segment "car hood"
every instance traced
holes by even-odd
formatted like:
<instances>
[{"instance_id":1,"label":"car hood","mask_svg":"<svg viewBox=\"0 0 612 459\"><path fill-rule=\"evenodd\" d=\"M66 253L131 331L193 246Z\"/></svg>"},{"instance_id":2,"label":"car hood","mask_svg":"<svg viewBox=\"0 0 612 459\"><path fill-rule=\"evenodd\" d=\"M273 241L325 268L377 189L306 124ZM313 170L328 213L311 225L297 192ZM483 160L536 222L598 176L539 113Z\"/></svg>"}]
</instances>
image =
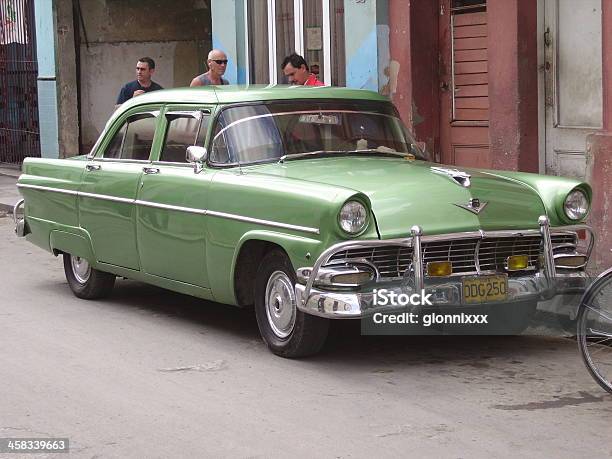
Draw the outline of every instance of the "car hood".
<instances>
[{"instance_id":1,"label":"car hood","mask_svg":"<svg viewBox=\"0 0 612 459\"><path fill-rule=\"evenodd\" d=\"M422 161L410 161L403 158L345 157L294 160L278 164L268 164L257 167L257 173L279 176L348 188L367 195L370 200L379 233L382 238L405 237L413 225L420 225L425 235L479 230L516 229L538 228L538 217L546 213L541 198L533 188L515 179L503 177L485 171L458 168L470 175L471 186L464 187L447 174L434 172L433 168L439 167L449 169L455 168ZM472 198L478 198L483 208L478 215L459 206L467 205Z\"/></svg>"}]
</instances>

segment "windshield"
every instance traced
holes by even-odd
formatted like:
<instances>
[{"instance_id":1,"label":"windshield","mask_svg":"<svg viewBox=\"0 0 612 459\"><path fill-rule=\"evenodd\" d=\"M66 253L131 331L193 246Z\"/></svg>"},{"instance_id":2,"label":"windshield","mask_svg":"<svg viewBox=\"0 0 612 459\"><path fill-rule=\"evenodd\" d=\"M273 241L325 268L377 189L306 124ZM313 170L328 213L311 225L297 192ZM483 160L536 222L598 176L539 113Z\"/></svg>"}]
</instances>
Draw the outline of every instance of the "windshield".
<instances>
[{"instance_id":1,"label":"windshield","mask_svg":"<svg viewBox=\"0 0 612 459\"><path fill-rule=\"evenodd\" d=\"M295 159L309 155L358 154L398 155L402 156L411 155L420 159L427 159L425 153L421 151L400 120L393 106L389 103L360 102L359 107L354 103L327 101L319 103L310 102L286 104L254 105L227 108L220 115L213 138L211 161L224 164L242 164Z\"/></svg>"}]
</instances>

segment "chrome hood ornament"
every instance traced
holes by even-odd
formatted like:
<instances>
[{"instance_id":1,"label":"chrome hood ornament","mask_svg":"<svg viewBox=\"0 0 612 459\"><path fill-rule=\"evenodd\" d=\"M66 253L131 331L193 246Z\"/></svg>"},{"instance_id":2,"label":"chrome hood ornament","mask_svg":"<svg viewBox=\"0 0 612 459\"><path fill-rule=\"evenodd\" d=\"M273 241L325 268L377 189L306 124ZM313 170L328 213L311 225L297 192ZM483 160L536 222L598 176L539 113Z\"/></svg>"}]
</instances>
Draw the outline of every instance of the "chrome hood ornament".
<instances>
[{"instance_id":1,"label":"chrome hood ornament","mask_svg":"<svg viewBox=\"0 0 612 459\"><path fill-rule=\"evenodd\" d=\"M459 204L457 203L453 204L471 212L478 215L483 209L487 206L488 202L482 202L477 198L473 198L469 200L467 205L465 204Z\"/></svg>"},{"instance_id":2,"label":"chrome hood ornament","mask_svg":"<svg viewBox=\"0 0 612 459\"><path fill-rule=\"evenodd\" d=\"M440 167L431 167L430 170L435 173L448 176L452 179L458 184L464 187L469 188L471 184L471 175L463 171L457 169L453 169Z\"/></svg>"}]
</instances>

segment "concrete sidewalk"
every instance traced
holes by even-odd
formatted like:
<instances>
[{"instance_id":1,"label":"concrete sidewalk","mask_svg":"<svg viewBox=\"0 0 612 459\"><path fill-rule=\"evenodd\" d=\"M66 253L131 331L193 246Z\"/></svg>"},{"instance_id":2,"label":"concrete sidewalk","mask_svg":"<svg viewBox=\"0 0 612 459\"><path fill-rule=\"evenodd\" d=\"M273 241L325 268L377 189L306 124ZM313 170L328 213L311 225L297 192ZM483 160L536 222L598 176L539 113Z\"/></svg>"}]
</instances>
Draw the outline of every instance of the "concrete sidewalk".
<instances>
[{"instance_id":1,"label":"concrete sidewalk","mask_svg":"<svg viewBox=\"0 0 612 459\"><path fill-rule=\"evenodd\" d=\"M15 169L0 167L0 212L12 213L14 204L22 198L16 186L17 179L21 173L20 169Z\"/></svg>"}]
</instances>

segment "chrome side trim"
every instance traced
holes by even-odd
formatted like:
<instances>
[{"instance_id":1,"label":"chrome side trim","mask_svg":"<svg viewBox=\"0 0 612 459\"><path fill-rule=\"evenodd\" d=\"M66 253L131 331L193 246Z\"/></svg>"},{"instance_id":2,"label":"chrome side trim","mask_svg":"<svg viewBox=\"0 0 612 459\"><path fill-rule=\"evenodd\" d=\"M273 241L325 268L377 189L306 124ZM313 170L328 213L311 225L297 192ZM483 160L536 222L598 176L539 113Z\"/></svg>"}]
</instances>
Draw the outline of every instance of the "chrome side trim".
<instances>
[{"instance_id":1,"label":"chrome side trim","mask_svg":"<svg viewBox=\"0 0 612 459\"><path fill-rule=\"evenodd\" d=\"M202 209L178 206L171 205L127 198L115 197L106 195L69 190L64 190L56 188L36 185L22 184L16 186L23 188L29 188L44 191L48 191L97 199L143 206L177 211L202 215L208 215L216 217L251 223L272 227L293 230L317 235L320 234L320 229L260 219L244 216Z\"/></svg>"},{"instance_id":2,"label":"chrome side trim","mask_svg":"<svg viewBox=\"0 0 612 459\"><path fill-rule=\"evenodd\" d=\"M83 197L95 199L104 200L115 202L119 202L123 203L132 204L135 202L134 199L117 197L106 195L91 193L78 191L77 194L79 197Z\"/></svg>"},{"instance_id":3,"label":"chrome side trim","mask_svg":"<svg viewBox=\"0 0 612 459\"><path fill-rule=\"evenodd\" d=\"M79 191L73 190L67 190L58 188L42 186L38 185L26 184L19 184L18 182L17 186L18 188L31 189L42 191L48 191L71 195L77 195Z\"/></svg>"},{"instance_id":4,"label":"chrome side trim","mask_svg":"<svg viewBox=\"0 0 612 459\"><path fill-rule=\"evenodd\" d=\"M308 233L316 234L320 234L320 230L316 228L307 227L266 220L226 213L208 210L207 215L223 218L239 221L260 224L266 226L276 227L286 229L291 229Z\"/></svg>"},{"instance_id":5,"label":"chrome side trim","mask_svg":"<svg viewBox=\"0 0 612 459\"><path fill-rule=\"evenodd\" d=\"M141 206L155 208L177 211L188 213L203 215L207 215L208 211L204 209L199 209L172 205L159 203L155 203L147 201L140 200L136 200L134 203Z\"/></svg>"}]
</instances>

